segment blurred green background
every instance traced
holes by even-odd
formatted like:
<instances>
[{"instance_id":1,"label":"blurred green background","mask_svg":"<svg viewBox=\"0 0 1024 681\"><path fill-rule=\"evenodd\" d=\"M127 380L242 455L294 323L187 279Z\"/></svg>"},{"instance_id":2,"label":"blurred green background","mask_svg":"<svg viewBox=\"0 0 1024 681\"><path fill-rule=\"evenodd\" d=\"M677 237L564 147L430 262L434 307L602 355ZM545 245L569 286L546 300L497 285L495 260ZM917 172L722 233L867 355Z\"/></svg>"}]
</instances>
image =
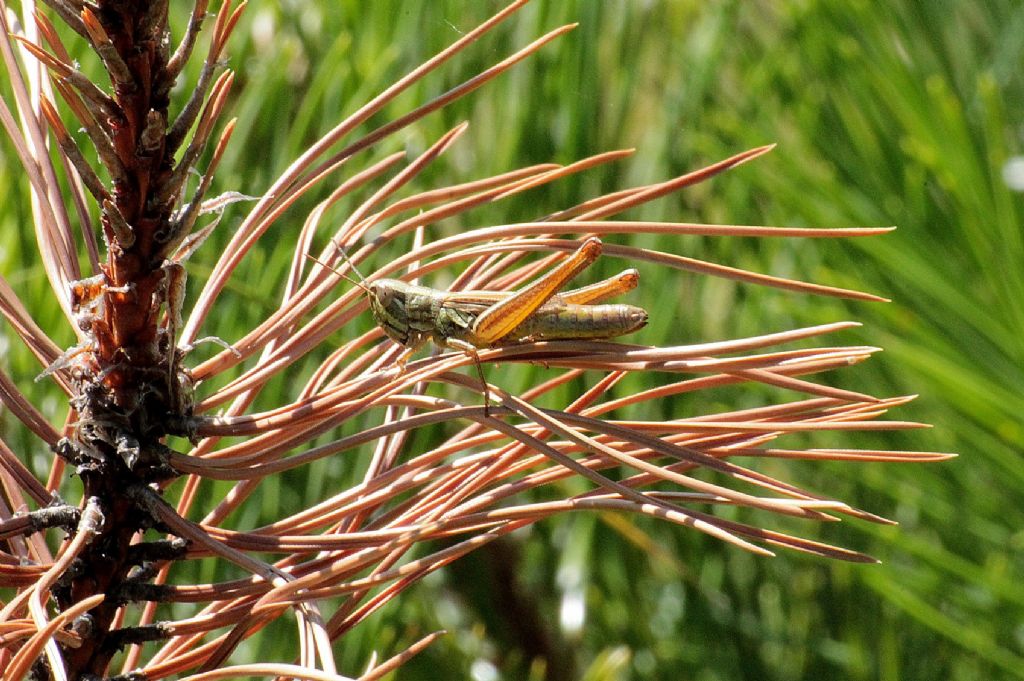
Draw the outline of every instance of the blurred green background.
<instances>
[{"instance_id":1,"label":"blurred green background","mask_svg":"<svg viewBox=\"0 0 1024 681\"><path fill-rule=\"evenodd\" d=\"M642 343L686 343L735 337L845 319L865 324L829 342L878 345L886 350L864 365L827 377L838 385L879 395L921 394L892 417L932 422L934 429L891 435L851 434L814 444L952 451L961 458L936 465L759 463L763 470L899 521L896 528L847 521L840 526L780 525L774 518L745 517L868 552L884 561L878 566L845 565L783 551L774 560L755 557L679 527L626 517L582 514L547 523L433 576L346 637L338 649L343 672L356 675L374 650L385 657L429 631L444 627L451 633L395 674L396 679L869 679L1024 679L1024 467L1021 453L1024 404L1024 200L1004 182L1003 167L1024 148L1024 6L1019 1L767 2L655 0L537 0L373 120L388 121L562 23L580 21L579 28L479 92L398 136L390 148L421 149L463 119L471 130L419 184L424 187L461 182L542 161L566 162L607 149L637 147L634 158L477 213L463 227L528 219L603 192L675 176L757 145L778 142L775 152L725 175L629 214L627 218L819 227L898 225L890 235L842 242L732 239L638 239L638 243L753 270L871 291L894 299L887 306L816 298L671 272L644 270L640 293L668 290ZM303 148L375 93L503 6L490 0L346 0L329 3L253 0L230 47L230 65L238 71L231 113L241 120L215 189L258 194ZM238 297L237 316L214 319L205 331L230 339L268 311L273 298L243 275L230 293ZM789 394L721 394L658 405L661 416L680 416L792 398ZM281 227L246 267L272 281L291 242ZM27 208L22 187L0 182L2 230L24 229ZM44 285L29 269L30 251L11 247L3 269L26 296ZM261 656L291 661L291 624L263 639ZM217 252L213 248L190 265L193 294ZM290 478L286 483L318 498L329 493L319 481ZM272 517L285 490L266 490L262 509ZM224 217L229 228L239 221L240 208ZM546 672L533 658L557 660Z\"/></svg>"}]
</instances>

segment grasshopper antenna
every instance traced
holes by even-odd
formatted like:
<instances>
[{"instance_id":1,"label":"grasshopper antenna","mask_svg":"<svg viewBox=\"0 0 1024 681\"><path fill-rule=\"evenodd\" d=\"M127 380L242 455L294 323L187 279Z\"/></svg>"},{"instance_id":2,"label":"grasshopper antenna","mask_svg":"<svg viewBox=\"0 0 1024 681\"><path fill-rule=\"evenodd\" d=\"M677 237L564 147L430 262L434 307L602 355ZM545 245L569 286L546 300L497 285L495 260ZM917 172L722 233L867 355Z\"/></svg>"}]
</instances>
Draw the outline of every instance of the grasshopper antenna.
<instances>
[{"instance_id":1,"label":"grasshopper antenna","mask_svg":"<svg viewBox=\"0 0 1024 681\"><path fill-rule=\"evenodd\" d=\"M359 278L358 281L350 277L324 262L309 254L305 254L307 258L336 274L338 276L364 290L367 294L373 295L366 283L366 279L359 270L351 259L347 255L345 249L332 238L331 242L344 259Z\"/></svg>"},{"instance_id":2,"label":"grasshopper antenna","mask_svg":"<svg viewBox=\"0 0 1024 681\"><path fill-rule=\"evenodd\" d=\"M310 254L305 254L305 257L337 275L341 278L351 283L364 290L368 294L372 293L365 283L352 278Z\"/></svg>"},{"instance_id":3,"label":"grasshopper antenna","mask_svg":"<svg viewBox=\"0 0 1024 681\"><path fill-rule=\"evenodd\" d=\"M344 247L340 244L332 237L331 239L331 243L337 250L345 261L359 277L362 283L362 287L367 290L365 283L367 278L362 274L353 261L348 257L347 252Z\"/></svg>"}]
</instances>

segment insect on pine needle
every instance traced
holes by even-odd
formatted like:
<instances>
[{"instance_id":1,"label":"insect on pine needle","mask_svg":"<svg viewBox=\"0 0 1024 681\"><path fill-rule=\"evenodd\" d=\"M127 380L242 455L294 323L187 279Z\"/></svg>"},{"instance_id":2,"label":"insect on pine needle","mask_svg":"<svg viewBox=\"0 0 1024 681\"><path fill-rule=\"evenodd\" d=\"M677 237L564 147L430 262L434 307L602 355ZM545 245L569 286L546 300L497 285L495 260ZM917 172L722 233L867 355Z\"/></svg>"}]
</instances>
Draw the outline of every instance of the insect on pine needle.
<instances>
[{"instance_id":1,"label":"insect on pine needle","mask_svg":"<svg viewBox=\"0 0 1024 681\"><path fill-rule=\"evenodd\" d=\"M636 331L648 322L648 313L643 308L625 304L597 304L635 288L639 278L636 269L629 269L598 283L559 293L563 286L594 262L603 250L600 239L590 236L565 260L530 284L515 292L475 290L445 291L387 278L368 281L350 264L362 281L357 282L311 256L306 256L366 291L374 319L388 337L408 349L398 363L403 367L408 358L430 339L439 347L463 352L472 358L483 387L485 411L489 404L489 392L477 350L544 340L608 339ZM348 260L341 246L338 251Z\"/></svg>"}]
</instances>

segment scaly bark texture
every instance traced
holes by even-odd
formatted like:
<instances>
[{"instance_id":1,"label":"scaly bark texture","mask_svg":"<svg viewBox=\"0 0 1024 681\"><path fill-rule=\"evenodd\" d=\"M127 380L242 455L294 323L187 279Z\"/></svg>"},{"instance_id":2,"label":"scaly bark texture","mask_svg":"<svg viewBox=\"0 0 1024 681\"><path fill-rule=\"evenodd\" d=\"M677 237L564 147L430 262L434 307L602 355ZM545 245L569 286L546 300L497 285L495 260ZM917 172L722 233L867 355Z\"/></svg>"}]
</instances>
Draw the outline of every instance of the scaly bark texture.
<instances>
[{"instance_id":1,"label":"scaly bark texture","mask_svg":"<svg viewBox=\"0 0 1024 681\"><path fill-rule=\"evenodd\" d=\"M214 86L214 106L199 116L222 42L233 24L229 3L223 6L204 78L176 121L169 121L169 91L193 46L200 24L195 21L177 54L171 55L166 1L100 0L94 5L57 2L58 9L77 11L64 18L92 44L110 76L109 92L85 79L70 63L29 43L24 43L52 72L56 85L89 134L110 179L108 185L86 182L101 207L101 227L107 250L98 275L72 283L71 306L83 340L54 367L68 374L73 389L74 431L59 443L58 452L82 478L84 496L95 504L105 520L52 591L61 610L101 593L107 599L79 619L80 645L62 649L70 678L105 674L111 656L138 633L126 630L111 634L126 585L140 580L129 573L147 558L146 544L132 546L133 539L157 523L130 492L177 475L168 465L164 438L171 433L186 434L193 387L175 346L184 289L184 268L168 259L190 231L207 182L185 202L186 178L205 144L229 82L226 78ZM176 163L175 155L198 118L198 130ZM61 127L49 106L49 121L56 131ZM197 5L196 17L201 23L206 2ZM91 168L78 165L80 174L90 178ZM40 24L54 49L59 44ZM57 133L64 148L69 139Z\"/></svg>"}]
</instances>

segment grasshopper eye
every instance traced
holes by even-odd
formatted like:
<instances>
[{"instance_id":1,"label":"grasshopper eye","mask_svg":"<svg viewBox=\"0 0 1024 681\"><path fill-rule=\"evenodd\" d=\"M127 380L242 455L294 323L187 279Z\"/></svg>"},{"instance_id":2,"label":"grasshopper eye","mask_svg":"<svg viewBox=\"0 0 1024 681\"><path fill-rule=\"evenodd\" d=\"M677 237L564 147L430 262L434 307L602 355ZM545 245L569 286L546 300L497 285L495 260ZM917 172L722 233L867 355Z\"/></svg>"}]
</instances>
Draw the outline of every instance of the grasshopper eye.
<instances>
[{"instance_id":1,"label":"grasshopper eye","mask_svg":"<svg viewBox=\"0 0 1024 681\"><path fill-rule=\"evenodd\" d=\"M369 288L371 293L377 300L381 306L386 307L390 304L395 294L394 288L377 282L370 284Z\"/></svg>"}]
</instances>

